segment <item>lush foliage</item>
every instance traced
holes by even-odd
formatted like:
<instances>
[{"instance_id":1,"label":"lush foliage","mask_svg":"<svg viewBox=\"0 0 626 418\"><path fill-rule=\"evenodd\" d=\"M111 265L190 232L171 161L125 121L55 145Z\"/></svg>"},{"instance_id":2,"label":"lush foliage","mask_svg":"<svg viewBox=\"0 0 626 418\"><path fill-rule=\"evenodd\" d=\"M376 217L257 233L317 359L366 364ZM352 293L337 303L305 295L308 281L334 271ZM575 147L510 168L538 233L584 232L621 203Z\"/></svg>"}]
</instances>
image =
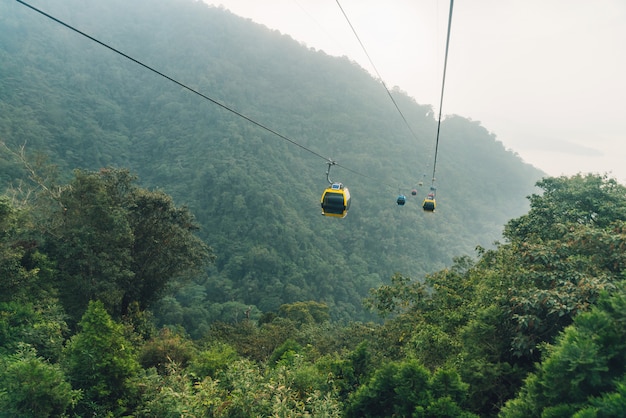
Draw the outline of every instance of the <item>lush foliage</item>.
<instances>
[{"instance_id":1,"label":"lush foliage","mask_svg":"<svg viewBox=\"0 0 626 418\"><path fill-rule=\"evenodd\" d=\"M14 354L0 358L0 417L31 417L60 416L81 397L81 393L71 387L59 365L50 363L40 357L36 356L35 350L24 345Z\"/></svg>"},{"instance_id":2,"label":"lush foliage","mask_svg":"<svg viewBox=\"0 0 626 418\"><path fill-rule=\"evenodd\" d=\"M80 0L42 0L37 7L278 132L366 177L336 166L330 176L348 185L354 198L350 215L341 221L320 216L319 198L326 183L326 162L59 25L14 1L0 3L0 140L32 160L41 152L59 167L57 185L72 181L74 168L93 171L108 167L126 167L140 178L142 186L160 189L191 210L199 227L198 236L215 249L216 261L207 274L197 278L154 310L161 324L184 326L193 336L200 337L214 321L237 322L248 309L253 319L284 304L312 300L325 303L333 320L373 319L360 305L370 288L379 286L397 271L415 278L444 267L457 255L471 253L476 244L489 248L500 235L504 222L528 209L525 197L542 174L507 149L478 122L451 115L443 121L438 172L438 212L426 217L419 208L428 188L436 126L432 109L394 88L391 93L416 135L411 135L380 83L353 62L304 47L289 37L203 3L189 0L112 0L86 5ZM94 254L108 246L121 245L109 259L89 260L109 279L93 290L84 283L73 283L85 268L58 242L58 257L67 256L66 280L87 296L73 314L80 317L90 292L106 293L122 313L131 299L151 300L152 286L142 286L132 295L122 284L139 274L157 281L164 266L152 265L155 271L140 270L141 258L153 254L155 247L136 248L130 243L137 228L151 227L138 221L164 202L152 192L147 196L109 197L120 209L92 226L115 231L114 235L80 249L68 241L74 251ZM67 231L102 215L77 206L83 197L98 198L103 187L115 187L116 180L89 190L91 179L87 175L74 181L84 194L65 189L62 198L73 218L63 224ZM8 153L0 153L0 184L27 191L26 177L33 174ZM410 198L403 208L395 204L398 188ZM89 230L71 230L77 239ZM127 203L141 204L133 214ZM48 172L39 171L39 178L46 180ZM414 198L409 192L413 187L420 191Z\"/></svg>"},{"instance_id":3,"label":"lush foliage","mask_svg":"<svg viewBox=\"0 0 626 418\"><path fill-rule=\"evenodd\" d=\"M91 302L79 324L79 332L70 338L65 347L63 359L64 366L68 373L69 379L73 387L82 390L83 396L75 410L82 416L101 415L111 412L116 416L123 415L127 407L125 400L133 395L133 388L129 382L137 374L139 366L132 344L124 337L122 324L116 324L106 311L102 302Z\"/></svg>"},{"instance_id":4,"label":"lush foliage","mask_svg":"<svg viewBox=\"0 0 626 418\"><path fill-rule=\"evenodd\" d=\"M605 291L597 306L575 318L574 324L566 328L553 345L546 345L543 360L537 371L528 376L518 398L509 401L503 410L503 417L572 416L578 417L621 416L626 406L624 387L626 376L626 369L623 360L626 351L624 322L626 311L626 301L622 287L614 296Z\"/></svg>"},{"instance_id":5,"label":"lush foliage","mask_svg":"<svg viewBox=\"0 0 626 418\"><path fill-rule=\"evenodd\" d=\"M483 414L495 414L508 398L512 397L526 375L540 359L540 347L546 343L553 343L561 331L573 322L576 316L594 306L603 291L614 290L623 278L622 268L624 253L624 210L626 203L626 188L603 176L580 175L569 178L545 179L537 184L545 189L543 194L531 196L531 210L525 215L509 222L506 229L507 242L490 251L480 249L477 262L462 257L450 268L428 276L423 283L396 275L391 284L375 289L368 304L385 315L393 315L385 325L396 344L392 353L415 356L431 369L453 365L457 367L463 381L470 384L470 408ZM595 196L593 204L582 206L579 202L580 196ZM600 217L596 214L610 211L611 215ZM580 220L594 218L598 222L584 222ZM545 229L562 231L560 236ZM537 228L519 226L536 224ZM569 216L575 210L576 216Z\"/></svg>"},{"instance_id":6,"label":"lush foliage","mask_svg":"<svg viewBox=\"0 0 626 418\"><path fill-rule=\"evenodd\" d=\"M158 299L171 281L194 273L198 274L209 257L210 249L192 233L197 227L192 216L186 208L177 208L170 197L162 192L145 190L135 185L133 177L125 170L104 169L97 173L76 171L74 180L56 196L44 233L44 251L55 259L58 273L56 278L62 301L68 313L74 318L79 319L90 300L97 299L106 304L107 310L117 316L128 315L131 306L136 303L142 311Z\"/></svg>"},{"instance_id":7,"label":"lush foliage","mask_svg":"<svg viewBox=\"0 0 626 418\"><path fill-rule=\"evenodd\" d=\"M37 206L18 208L5 198L0 222L5 226L0 255L4 266L1 284L7 291L0 306L0 385L1 416L178 416L245 417L268 416L471 417L620 416L624 406L626 340L622 325L626 308L626 291L623 271L626 188L603 176L581 175L541 180L542 194L532 195L530 212L507 223L505 242L488 251L479 247L476 260L459 256L451 266L417 281L397 273L389 284L373 289L365 304L383 317L382 323L338 322L330 318L328 306L318 301L294 302L260 314L256 320L248 308L237 322L213 322L199 338L191 339L184 329L156 328L147 306L138 302L123 316L107 296L94 293L76 326L72 328L71 298L84 299L81 293L63 294L64 258L49 250L50 230L63 231L58 206L43 198L33 200ZM121 212L108 195L132 197L116 188L96 187L85 213L97 213L105 221ZM126 178L125 170L101 173L76 172L76 178L94 185L105 186L111 178ZM189 257L182 265L194 272L196 250L206 254L205 245L186 238L195 249L184 253L162 249L161 258ZM170 218L158 217L150 230L165 231ZM90 235L74 234L77 249L90 244ZM594 195L597 199L583 212L577 198ZM74 180L58 196L82 190ZM82 272L76 276L94 275L92 280L108 280L106 275ZM115 237L120 229L92 230ZM142 196L150 192L130 187ZM181 272L173 268L171 280Z\"/></svg>"},{"instance_id":8,"label":"lush foliage","mask_svg":"<svg viewBox=\"0 0 626 418\"><path fill-rule=\"evenodd\" d=\"M340 222L307 214L319 212L317 189L323 185L323 171L293 147L213 107L201 107L194 98L49 22L43 23L17 3L0 3L0 135L3 142L0 177L8 192L0 198L0 416L277 417L403 416L414 417L621 416L626 392L625 345L626 188L611 178L593 174L541 179L525 214L520 196L530 192L538 173L502 147L481 125L457 116L446 118L442 150L440 211L432 216L396 206L383 184L416 183L415 161L426 155L434 123L431 110L394 90L420 140L406 140L377 82L351 62L306 49L289 38L203 4L181 0L102 2L78 8L75 1L49 0L41 5L178 77L193 79L200 89L228 99L235 107L315 149L328 150L365 177L333 171L354 190L352 214ZM503 242L493 242L505 222ZM56 169L35 153L48 154ZM478 199L488 189L490 200Z\"/></svg>"}]
</instances>

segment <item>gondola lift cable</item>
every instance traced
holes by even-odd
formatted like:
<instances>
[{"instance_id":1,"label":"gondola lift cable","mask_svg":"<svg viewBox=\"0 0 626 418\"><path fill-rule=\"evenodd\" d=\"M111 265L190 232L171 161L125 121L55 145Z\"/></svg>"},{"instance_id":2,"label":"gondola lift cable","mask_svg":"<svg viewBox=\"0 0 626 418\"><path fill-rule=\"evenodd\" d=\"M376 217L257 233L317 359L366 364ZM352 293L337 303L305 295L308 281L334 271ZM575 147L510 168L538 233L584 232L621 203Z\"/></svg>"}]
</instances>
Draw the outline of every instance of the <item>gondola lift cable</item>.
<instances>
[{"instance_id":1,"label":"gondola lift cable","mask_svg":"<svg viewBox=\"0 0 626 418\"><path fill-rule=\"evenodd\" d=\"M417 136L414 132L403 113L400 109L398 105L391 92L387 86L373 61L355 29L341 4L339 0L336 0L336 4L337 4L350 28L357 40L369 62L379 79L382 85L385 89L395 108L401 117L411 134L412 134L413 138L417 140Z\"/></svg>"},{"instance_id":2,"label":"gondola lift cable","mask_svg":"<svg viewBox=\"0 0 626 418\"><path fill-rule=\"evenodd\" d=\"M436 188L435 184L436 178L436 169L439 144L441 123L446 76L449 47L453 12L454 0L450 0L450 6L449 11L447 32L444 59L444 63L440 98L436 137L431 184L429 193L423 203L423 208L425 211L434 212L436 205L435 199L436 195Z\"/></svg>"},{"instance_id":3,"label":"gondola lift cable","mask_svg":"<svg viewBox=\"0 0 626 418\"><path fill-rule=\"evenodd\" d=\"M163 78L164 78L190 92L224 109L266 131L326 161L329 167L334 166L340 167L345 170L359 176L373 180L389 188L395 188L395 186L382 183L377 178L350 168L337 162L331 158L325 156L276 131L227 105L189 86L143 62L100 40L55 17L32 5L22 0L15 0L19 3L51 20L82 36L133 62ZM349 194L346 193L348 197L349 202Z\"/></svg>"},{"instance_id":4,"label":"gondola lift cable","mask_svg":"<svg viewBox=\"0 0 626 418\"><path fill-rule=\"evenodd\" d=\"M426 211L434 211L435 202L434 202L436 191L435 180L436 168L441 122L445 82L449 44L451 28L453 5L454 1L451 0L450 5L444 63L442 84L439 108L439 110L436 139L434 153L433 169L429 194L425 200L423 206ZM387 86L377 68L346 13L339 0L335 0L348 24L360 45L368 60L381 82L391 100L413 137L417 140L417 136L412 129ZM401 194L398 198L398 203L405 201L405 197ZM417 183L420 187L423 183L422 179ZM412 194L416 196L416 189L413 189ZM427 173L423 173L424 180Z\"/></svg>"},{"instance_id":5,"label":"gondola lift cable","mask_svg":"<svg viewBox=\"0 0 626 418\"><path fill-rule=\"evenodd\" d=\"M249 122L310 153L335 165L353 173L354 174L373 179L373 178L363 173L353 170L338 163L330 158L323 155L270 128L263 124L228 106L215 99L208 96L181 82L129 55L72 26L37 8L21 0L16 1L71 30L108 49L160 76L197 95Z\"/></svg>"},{"instance_id":6,"label":"gondola lift cable","mask_svg":"<svg viewBox=\"0 0 626 418\"><path fill-rule=\"evenodd\" d=\"M129 55L72 26L37 8L21 0L16 1L71 30L131 61L160 76L197 95L261 128L307 151L324 160L330 161L332 160L313 150L302 145L282 134L249 117L230 107L200 92L156 69ZM352 171L344 166L343 168Z\"/></svg>"}]
</instances>

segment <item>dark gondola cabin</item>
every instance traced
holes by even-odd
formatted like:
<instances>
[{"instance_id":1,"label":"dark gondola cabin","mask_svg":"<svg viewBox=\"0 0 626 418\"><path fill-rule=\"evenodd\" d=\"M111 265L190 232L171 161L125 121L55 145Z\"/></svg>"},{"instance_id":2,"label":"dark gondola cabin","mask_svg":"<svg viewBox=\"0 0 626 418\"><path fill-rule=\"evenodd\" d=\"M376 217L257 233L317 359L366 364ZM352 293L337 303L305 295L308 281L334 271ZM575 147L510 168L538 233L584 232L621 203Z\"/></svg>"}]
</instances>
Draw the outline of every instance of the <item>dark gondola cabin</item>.
<instances>
[{"instance_id":1,"label":"dark gondola cabin","mask_svg":"<svg viewBox=\"0 0 626 418\"><path fill-rule=\"evenodd\" d=\"M402 206L403 205L406 203L406 196L404 195L399 195L397 199L397 204Z\"/></svg>"},{"instance_id":2,"label":"dark gondola cabin","mask_svg":"<svg viewBox=\"0 0 626 418\"><path fill-rule=\"evenodd\" d=\"M350 205L350 194L348 189L341 183L334 183L324 190L321 199L322 214L326 216L337 217L342 218L346 216Z\"/></svg>"}]
</instances>

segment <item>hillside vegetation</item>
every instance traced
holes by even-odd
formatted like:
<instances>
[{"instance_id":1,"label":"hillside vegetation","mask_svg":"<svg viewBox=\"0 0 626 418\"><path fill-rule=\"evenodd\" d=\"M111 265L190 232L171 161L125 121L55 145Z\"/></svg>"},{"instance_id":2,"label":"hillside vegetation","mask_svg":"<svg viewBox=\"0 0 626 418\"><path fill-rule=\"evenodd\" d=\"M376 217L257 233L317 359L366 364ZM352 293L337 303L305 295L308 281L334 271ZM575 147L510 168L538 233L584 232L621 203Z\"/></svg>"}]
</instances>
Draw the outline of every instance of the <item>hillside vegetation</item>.
<instances>
[{"instance_id":1,"label":"hillside vegetation","mask_svg":"<svg viewBox=\"0 0 626 418\"><path fill-rule=\"evenodd\" d=\"M428 217L419 208L429 186L436 126L431 105L420 104L397 89L392 92L417 137L413 137L379 82L353 62L304 47L291 38L217 8L186 0L114 1L86 5L80 1L39 1L35 6L322 155L334 159L351 170L334 167L330 177L349 186L353 199L350 215L341 221L320 216L319 199L326 182L326 161L306 151L15 2L2 2L0 12L0 73L0 139L15 151L23 147L31 160L40 152L59 168L60 181L69 181L72 169L128 168L145 187L159 188L190 209L200 226L199 236L215 250L216 262L196 285L166 303L172 322L191 315L197 325L219 319L230 321L251 305L254 317L288 303L314 299L330 305L333 319L365 318L360 302L370 288L385 282L396 272L416 277L451 264L454 256L471 253L477 244L488 247L499 238L504 222L528 209L525 199L542 174L502 146L479 122L452 115L443 122L438 165L438 212ZM4 184L15 185L22 167L6 153L1 156L0 177ZM406 207L398 207L394 201L400 191L410 197ZM409 194L413 187L420 189L415 199Z\"/></svg>"},{"instance_id":2,"label":"hillside vegetation","mask_svg":"<svg viewBox=\"0 0 626 418\"><path fill-rule=\"evenodd\" d=\"M426 276L425 282L396 274L389 283L372 290L365 304L384 320L380 323L330 321L329 306L315 300L287 303L253 321L248 314L236 323L214 322L193 340L182 328L156 327L151 312L163 291L174 282L188 281L204 263L212 262L212 250L194 235L195 225L188 210L176 207L166 194L140 188L126 170L102 170L98 172L76 171L71 183L40 192L28 207L15 207L7 197L0 198L0 366L0 417L82 416L195 417L319 416L336 417L467 417L620 416L626 405L623 388L626 377L624 319L626 248L626 188L611 179L595 175L543 179L538 183L544 194L531 196L531 211L506 223L504 242L489 250L480 249L476 260L460 256L451 267Z\"/></svg>"},{"instance_id":3,"label":"hillside vegetation","mask_svg":"<svg viewBox=\"0 0 626 418\"><path fill-rule=\"evenodd\" d=\"M550 178L520 160L478 122L450 114L442 125L436 214L425 214L419 206L429 186L417 186L430 162L435 126L432 109L394 88L393 93L417 137L410 136L380 83L352 62L301 46L289 37L200 2L184 0L81 2L77 0L40 0L37 6L298 142L301 148L39 15L16 2L0 2L0 176L5 192L0 195L0 417L478 417L621 417L626 407L625 269L626 265L626 187L600 173ZM326 184L326 160L308 151L314 150L341 162L330 174L350 187L354 202L346 219L320 217L319 197ZM404 208L394 202L399 191L409 195Z\"/></svg>"}]
</instances>

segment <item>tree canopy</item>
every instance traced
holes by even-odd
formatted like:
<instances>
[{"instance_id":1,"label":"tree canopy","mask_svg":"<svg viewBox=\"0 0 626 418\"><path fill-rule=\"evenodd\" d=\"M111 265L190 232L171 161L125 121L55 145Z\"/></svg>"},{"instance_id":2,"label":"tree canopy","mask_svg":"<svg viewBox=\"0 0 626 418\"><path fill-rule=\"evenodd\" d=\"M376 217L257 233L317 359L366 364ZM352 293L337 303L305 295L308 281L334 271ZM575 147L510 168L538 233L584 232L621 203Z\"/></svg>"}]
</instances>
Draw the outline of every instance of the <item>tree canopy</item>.
<instances>
[{"instance_id":1,"label":"tree canopy","mask_svg":"<svg viewBox=\"0 0 626 418\"><path fill-rule=\"evenodd\" d=\"M0 383L0 404L7 415L109 414L113 416L166 416L193 412L197 416L266 416L277 414L340 416L521 416L619 416L623 408L624 354L620 323L626 301L623 272L624 224L619 208L626 204L625 188L603 175L580 175L541 181L545 193L533 195L530 212L508 222L506 240L489 250L479 247L475 258L460 256L450 266L419 279L396 273L389 283L372 289L365 305L381 316L380 323L332 321L327 304L313 300L290 303L254 315L252 307L234 303L230 313L240 312L237 320L209 324L193 339L184 328L160 328L150 313L158 296L173 297L167 284L145 301L137 299L146 294L123 287L135 277L132 238L162 240L156 267L145 269L175 275L196 272L197 262L211 255L207 246L193 239L190 213L175 207L168 195L139 188L127 170L109 169L97 172L77 171L74 180L57 188L59 200L34 199L40 207L15 207L11 200L3 199L2 286L7 290L0 305ZM581 222L582 214L567 218L580 195L598 196L589 212L604 213L603 221ZM86 295L72 290L71 280L88 279L94 283L86 308L78 314ZM561 219L560 236L522 228L518 225L550 225L553 219ZM127 313L121 312L122 295L129 292L133 301ZM92 270L71 263L94 256ZM173 238L172 258L178 267L166 263L168 241ZM124 264L112 262L110 254L128 254ZM69 258L60 249L76 252ZM94 243L89 232L102 238Z\"/></svg>"},{"instance_id":2,"label":"tree canopy","mask_svg":"<svg viewBox=\"0 0 626 418\"><path fill-rule=\"evenodd\" d=\"M199 274L212 256L210 248L194 234L198 227L187 208L176 207L170 197L159 191L151 191L138 187L133 176L127 170L103 169L98 172L76 171L74 180L61 192L56 203L51 205L49 216L45 221L42 250L56 261L57 274L55 278L61 299L67 312L74 318L80 319L90 300L102 300L110 313L118 317L128 314L131 304L137 304L143 310L159 299L174 280L189 279L195 274Z\"/></svg>"},{"instance_id":3,"label":"tree canopy","mask_svg":"<svg viewBox=\"0 0 626 418\"><path fill-rule=\"evenodd\" d=\"M398 90L393 91L418 136L408 139L376 80L345 58L330 57L219 8L185 0L119 0L78 7L77 0L49 0L49 10L169 72L188 80L311 148L332 152L349 169L335 172L354 194L350 215L339 222L319 216L319 202L326 166L306 152L189 96L129 63L12 3L0 3L0 92L0 180L7 190L0 198L0 416L256 417L261 416L579 417L620 416L624 409L624 294L626 187L604 174L583 174L536 180L541 174L507 150L479 123L455 115L444 119L438 212L424 216L416 199L401 208L395 204L396 183L419 187L421 158L427 154L435 125L431 106L421 105Z\"/></svg>"},{"instance_id":4,"label":"tree canopy","mask_svg":"<svg viewBox=\"0 0 626 418\"><path fill-rule=\"evenodd\" d=\"M326 185L326 160L308 152L26 8L16 1L0 4L0 61L5 64L0 69L0 141L34 159L39 152L58 168L58 185L71 182L75 168L93 173L108 167L125 167L140 178L142 187L163 191L194 214L199 237L214 249L216 260L209 277L181 288L164 311L181 313L164 318L189 327L188 316L198 324L197 335L214 320L232 320L233 302L251 308L252 316L296 302L314 300L327 304L332 319L372 319L360 304L370 288L386 282L396 272L418 277L449 265L456 255L471 254L477 244L489 248L500 236L504 222L527 211L526 199L543 173L524 162L478 122L450 114L442 123L438 185L438 212L425 217L420 205L427 193L436 126L431 105L418 102L398 88L390 91L412 129L408 130L379 81L352 61L305 47L288 36L239 17L226 10L190 0L113 0L87 7L78 0L48 0L37 7L308 148L340 163L331 176L349 186L353 197L350 215L340 221L320 216L319 198ZM30 174L9 152L0 152L0 183L18 189ZM99 260L101 272L109 271L120 282L139 272L139 265L128 266L128 248L109 260ZM131 241L131 219L119 212L104 220L118 232L111 240ZM409 197L404 207L395 204L399 190ZM67 190L63 199L79 198ZM111 288L112 299L124 297ZM153 249L134 249L146 255ZM409 192L414 188L420 192L414 198Z\"/></svg>"}]
</instances>

